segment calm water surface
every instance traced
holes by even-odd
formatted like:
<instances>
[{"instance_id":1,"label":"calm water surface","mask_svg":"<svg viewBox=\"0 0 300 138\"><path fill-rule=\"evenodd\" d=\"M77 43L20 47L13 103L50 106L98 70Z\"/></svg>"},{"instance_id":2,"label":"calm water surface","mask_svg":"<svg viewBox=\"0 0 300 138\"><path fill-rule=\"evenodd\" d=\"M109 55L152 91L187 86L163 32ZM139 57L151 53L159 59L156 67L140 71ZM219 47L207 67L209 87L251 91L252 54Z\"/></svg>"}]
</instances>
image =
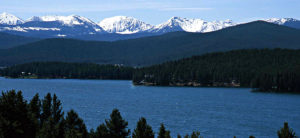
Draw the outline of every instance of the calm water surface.
<instances>
[{"instance_id":1,"label":"calm water surface","mask_svg":"<svg viewBox=\"0 0 300 138\"><path fill-rule=\"evenodd\" d=\"M0 78L0 87L2 91L14 89L23 91L24 96L28 101L36 92L43 96L48 92L56 93L63 104L64 111L75 109L84 120L88 128L95 128L106 119L114 108L118 108L123 116L129 123L129 128L133 130L139 118L143 116L153 128L156 133L158 131L160 123L164 123L174 137L179 133L182 135L190 132L194 130L199 130L204 137L221 137L230 138L234 136L241 137L247 137L251 135L258 137L276 137L276 131L283 126L283 121L288 121L290 125L296 132L296 134L300 134L300 95L286 94L262 93L251 93L250 89L230 88L191 88L169 87L155 87L133 86L131 81L91 80L76 80L54 79L10 79Z\"/></svg>"}]
</instances>

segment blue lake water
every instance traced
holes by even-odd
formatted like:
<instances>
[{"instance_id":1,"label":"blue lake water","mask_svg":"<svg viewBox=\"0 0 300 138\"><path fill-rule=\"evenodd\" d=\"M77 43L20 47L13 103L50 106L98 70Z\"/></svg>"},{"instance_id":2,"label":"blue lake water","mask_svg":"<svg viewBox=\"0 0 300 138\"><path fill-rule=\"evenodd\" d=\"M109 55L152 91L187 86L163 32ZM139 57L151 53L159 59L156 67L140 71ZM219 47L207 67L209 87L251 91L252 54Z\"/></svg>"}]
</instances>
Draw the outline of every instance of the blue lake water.
<instances>
[{"instance_id":1,"label":"blue lake water","mask_svg":"<svg viewBox=\"0 0 300 138\"><path fill-rule=\"evenodd\" d=\"M300 95L290 94L260 93L253 93L250 89L244 88L200 88L178 87L157 87L135 86L129 81L103 80L47 79L10 79L0 78L0 88L2 91L14 89L23 91L24 97L29 101L36 92L41 96L45 96L47 92L56 93L59 98L62 102L65 112L72 109L78 112L80 116L85 122L88 128L95 128L106 119L107 119L114 108L118 108L123 116L129 123L129 127L132 131L140 117L144 116L157 134L161 122L164 123L174 137L179 133L183 135L194 130L199 130L204 137L221 137L230 138L234 136L241 137L248 137L252 134L258 138L263 137L276 137L277 130L280 129L286 120L289 124L296 132L296 134L300 134Z\"/></svg>"}]
</instances>

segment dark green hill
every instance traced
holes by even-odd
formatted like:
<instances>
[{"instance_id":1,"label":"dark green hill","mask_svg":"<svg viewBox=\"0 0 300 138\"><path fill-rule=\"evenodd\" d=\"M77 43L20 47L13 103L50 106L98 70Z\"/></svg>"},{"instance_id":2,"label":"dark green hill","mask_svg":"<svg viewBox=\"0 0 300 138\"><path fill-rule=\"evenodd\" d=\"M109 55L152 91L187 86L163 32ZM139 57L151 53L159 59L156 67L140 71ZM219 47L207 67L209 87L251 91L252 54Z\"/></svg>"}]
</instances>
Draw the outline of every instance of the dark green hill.
<instances>
[{"instance_id":1,"label":"dark green hill","mask_svg":"<svg viewBox=\"0 0 300 138\"><path fill-rule=\"evenodd\" d=\"M300 49L300 30L259 21L227 28L219 31L208 33L191 33L179 32L169 33L164 35L112 42L78 41L80 40L64 39L49 39L5 50L0 50L0 66L3 66L28 62L39 61L52 61L75 62L90 62L104 64L122 64L135 66L150 65L178 59L195 55L199 55L211 52L235 50L240 49L265 48L277 48Z\"/></svg>"},{"instance_id":2,"label":"dark green hill","mask_svg":"<svg viewBox=\"0 0 300 138\"><path fill-rule=\"evenodd\" d=\"M0 32L0 49L5 49L14 47L18 45L26 44L32 42L37 41L40 39L34 38L33 38L21 36L10 34Z\"/></svg>"},{"instance_id":3,"label":"dark green hill","mask_svg":"<svg viewBox=\"0 0 300 138\"><path fill-rule=\"evenodd\" d=\"M136 69L133 76L133 81L135 84L146 85L156 85L189 86L219 86L228 87L226 86L236 87L240 86L247 87L252 87L262 91L296 92L300 92L300 50L274 49L275 50L265 49L254 49L250 50L239 50L227 52L212 53L180 60L165 63L144 68Z\"/></svg>"},{"instance_id":4,"label":"dark green hill","mask_svg":"<svg viewBox=\"0 0 300 138\"><path fill-rule=\"evenodd\" d=\"M0 69L0 75L2 76L14 78L64 78L71 79L69 78L82 79L109 79L128 80L132 79L132 73L134 69L131 67L126 67L118 65L101 65L90 63L74 63L52 62L35 62L33 63L29 63L12 66L11 66L7 68Z\"/></svg>"}]
</instances>

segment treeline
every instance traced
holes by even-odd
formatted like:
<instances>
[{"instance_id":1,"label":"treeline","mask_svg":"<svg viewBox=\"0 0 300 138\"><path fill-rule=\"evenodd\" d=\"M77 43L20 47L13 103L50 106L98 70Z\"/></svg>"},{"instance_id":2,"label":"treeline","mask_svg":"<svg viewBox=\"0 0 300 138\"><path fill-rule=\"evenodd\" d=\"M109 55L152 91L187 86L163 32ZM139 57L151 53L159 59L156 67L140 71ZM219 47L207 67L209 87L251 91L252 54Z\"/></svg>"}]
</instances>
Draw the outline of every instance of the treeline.
<instances>
[{"instance_id":1,"label":"treeline","mask_svg":"<svg viewBox=\"0 0 300 138\"><path fill-rule=\"evenodd\" d=\"M200 56L196 56L176 61L168 62L162 64L136 69L133 75L133 82L138 85L152 85L195 86L211 86L252 87L259 91L269 91L292 92L300 92L300 50L274 49L253 49L251 50L240 50L225 52L213 53Z\"/></svg>"},{"instance_id":2,"label":"treeline","mask_svg":"<svg viewBox=\"0 0 300 138\"><path fill-rule=\"evenodd\" d=\"M137 123L136 127L132 132L128 128L128 122L123 119L119 111L115 108L112 112L109 119L105 119L105 123L100 124L96 129L97 130L92 129L88 131L84 122L74 110L70 110L65 117L60 101L54 93L53 97L49 92L43 99L40 99L38 93L28 102L24 99L21 91L18 92L12 91L2 92L0 99L0 138L130 138L128 137L137 138L154 138L155 134L151 126L147 122L145 118L141 117ZM295 138L296 136L295 132L285 123L283 128L282 128L277 132L278 138ZM166 129L162 123L156 138L171 138L170 131ZM183 138L201 138L199 130L190 134L186 134ZM178 134L178 138L182 136ZM254 136L250 136L250 138L254 138Z\"/></svg>"},{"instance_id":3,"label":"treeline","mask_svg":"<svg viewBox=\"0 0 300 138\"><path fill-rule=\"evenodd\" d=\"M13 78L63 78L86 79L112 79L127 80L131 80L132 78L133 68L131 67L125 67L121 65L101 65L90 63L74 63L54 62L36 62L32 63L28 63L19 65L17 65L2 69L0 75L5 76Z\"/></svg>"},{"instance_id":4,"label":"treeline","mask_svg":"<svg viewBox=\"0 0 300 138\"><path fill-rule=\"evenodd\" d=\"M190 86L207 87L211 86L216 87L251 87L256 91L289 92L300 92L300 64L300 50L276 49L253 49L251 50L240 50L225 52L212 53L203 55L165 63L147 67L136 68L130 67L126 67L119 65L101 65L89 63L75 63L53 62L36 62L17 65L6 68L0 70L0 75L3 76L15 78L63 78L86 79L113 79L130 80L132 79L134 84L139 85L179 86Z\"/></svg>"}]
</instances>

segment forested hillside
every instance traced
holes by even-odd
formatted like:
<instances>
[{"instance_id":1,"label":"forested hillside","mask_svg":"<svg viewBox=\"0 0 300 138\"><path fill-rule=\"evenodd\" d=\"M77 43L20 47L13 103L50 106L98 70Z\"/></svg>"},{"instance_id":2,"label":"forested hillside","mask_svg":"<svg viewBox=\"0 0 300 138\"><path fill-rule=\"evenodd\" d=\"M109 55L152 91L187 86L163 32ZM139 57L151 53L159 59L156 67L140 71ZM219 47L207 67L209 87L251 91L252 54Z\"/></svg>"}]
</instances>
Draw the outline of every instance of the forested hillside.
<instances>
[{"instance_id":1,"label":"forested hillside","mask_svg":"<svg viewBox=\"0 0 300 138\"><path fill-rule=\"evenodd\" d=\"M32 42L38 41L40 39L35 38L20 36L6 33L0 32L0 49L5 49L14 47L19 45L26 44Z\"/></svg>"},{"instance_id":2,"label":"forested hillside","mask_svg":"<svg viewBox=\"0 0 300 138\"><path fill-rule=\"evenodd\" d=\"M49 39L9 49L0 50L0 66L7 66L24 63L40 61L82 62L89 62L101 64L122 64L132 66L140 66L151 65L164 62L203 54L213 52L227 51L240 49L267 48L277 48L300 49L300 30L265 22L259 21L250 23L238 25L233 27L226 28L219 31L207 33L191 33L181 32L169 33L164 35L112 42L83 41L70 39Z\"/></svg>"},{"instance_id":3,"label":"forested hillside","mask_svg":"<svg viewBox=\"0 0 300 138\"><path fill-rule=\"evenodd\" d=\"M125 67L118 65L100 65L88 63L73 63L53 62L33 62L35 63L30 63L12 66L4 69L0 70L0 74L3 76L14 78L67 78L86 79L109 79L128 80L132 79L132 76L133 68L129 67Z\"/></svg>"},{"instance_id":4,"label":"forested hillside","mask_svg":"<svg viewBox=\"0 0 300 138\"><path fill-rule=\"evenodd\" d=\"M293 92L300 92L300 64L300 50L276 49L253 49L251 50L240 50L225 52L212 53L164 63L147 67L135 68L118 65L101 65L89 63L75 63L53 62L37 62L11 66L0 70L0 75L13 78L65 78L88 79L116 79L121 80L125 79L130 80L132 79L134 84L139 85L179 86L216 87L251 87L257 91Z\"/></svg>"},{"instance_id":5,"label":"forested hillside","mask_svg":"<svg viewBox=\"0 0 300 138\"><path fill-rule=\"evenodd\" d=\"M142 68L135 70L133 77L133 83L140 85L149 85L194 86L205 86L240 87L238 86L247 87L252 87L256 90L261 91L294 92L300 92L300 50L275 49L273 50L266 49L260 50L254 49L256 50L239 50L235 51L206 54L202 56L196 56L176 61L169 62L162 64Z\"/></svg>"}]
</instances>

